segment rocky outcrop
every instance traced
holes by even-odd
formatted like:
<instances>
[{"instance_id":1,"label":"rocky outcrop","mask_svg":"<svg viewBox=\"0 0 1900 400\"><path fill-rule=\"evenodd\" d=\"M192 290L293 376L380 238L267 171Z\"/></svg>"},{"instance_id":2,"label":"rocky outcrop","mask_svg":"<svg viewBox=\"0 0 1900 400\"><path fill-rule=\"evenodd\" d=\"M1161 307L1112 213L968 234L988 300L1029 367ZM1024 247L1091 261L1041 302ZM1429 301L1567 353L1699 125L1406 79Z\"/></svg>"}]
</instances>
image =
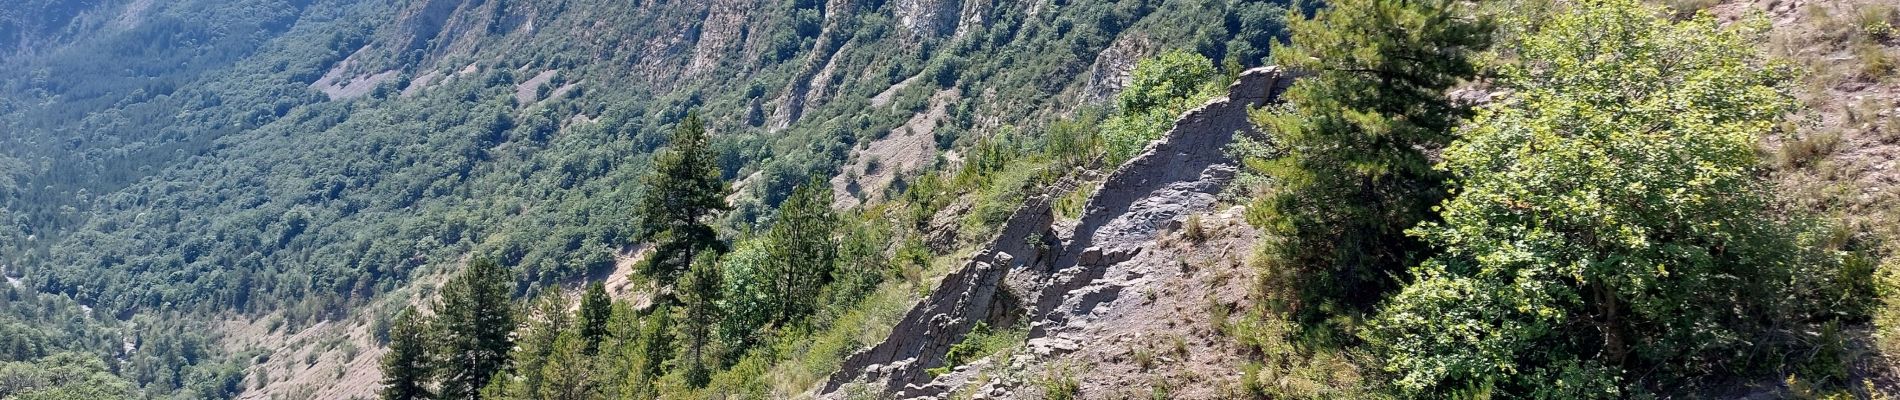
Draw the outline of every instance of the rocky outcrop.
<instances>
[{"instance_id":1,"label":"rocky outcrop","mask_svg":"<svg viewBox=\"0 0 1900 400\"><path fill-rule=\"evenodd\" d=\"M995 10L1001 7L1025 7L1022 1L1008 2L1000 0L968 0L963 2L961 10L953 37L959 38L988 27Z\"/></svg>"},{"instance_id":2,"label":"rocky outcrop","mask_svg":"<svg viewBox=\"0 0 1900 400\"><path fill-rule=\"evenodd\" d=\"M873 382L882 382L886 392L900 392L909 385L930 380L926 370L942 364L946 352L963 338L979 321L994 326L1012 326L1029 313L1022 302L1024 292L1004 284L1005 277L1014 271L1047 264L1050 259L1048 251L1057 245L1052 227L1055 218L1047 198L1034 198L1014 213L995 240L960 269L943 278L936 290L908 313L893 329L888 339L847 359L841 373L834 374L822 391L826 393L835 392L845 384L861 378Z\"/></svg>"},{"instance_id":3,"label":"rocky outcrop","mask_svg":"<svg viewBox=\"0 0 1900 400\"><path fill-rule=\"evenodd\" d=\"M1092 103L1099 103L1109 101L1127 85L1138 60L1149 52L1152 46L1146 34L1132 33L1119 38L1099 54L1090 68L1089 78L1083 90L1083 100Z\"/></svg>"},{"instance_id":4,"label":"rocky outcrop","mask_svg":"<svg viewBox=\"0 0 1900 400\"><path fill-rule=\"evenodd\" d=\"M835 70L835 57L848 43L848 31L842 27L846 19L856 11L856 4L846 0L828 0L823 12L827 18L816 38L813 49L809 52L799 73L792 82L778 97L777 104L767 125L769 131L775 132L784 129L797 122L808 108L808 104L822 104L832 93L831 80Z\"/></svg>"},{"instance_id":5,"label":"rocky outcrop","mask_svg":"<svg viewBox=\"0 0 1900 400\"><path fill-rule=\"evenodd\" d=\"M1295 76L1277 68L1260 68L1244 72L1227 95L1183 114L1167 134L1107 177L1090 198L1079 221L1058 223L1046 198L1031 199L1011 217L987 247L955 273L946 276L934 292L908 312L885 341L850 357L820 392L833 397L846 383L862 382L900 397L941 397L955 386L936 382L925 370L943 365L945 353L980 321L993 326L1030 326L1029 339L1049 354L1075 350L1079 340L1063 336L1079 331L1100 306L1117 301L1126 287L1142 279L1144 272L1112 268L1135 259L1159 263L1144 252L1155 246L1161 231L1215 205L1217 195L1233 178L1236 167L1224 150L1238 134L1254 133L1247 111L1276 100ZM1110 270L1120 271L1108 280Z\"/></svg>"},{"instance_id":6,"label":"rocky outcrop","mask_svg":"<svg viewBox=\"0 0 1900 400\"><path fill-rule=\"evenodd\" d=\"M397 77L397 71L391 70L369 73L358 71L358 57L364 53L365 48L357 51L336 64L319 79L311 83L310 87L323 93L333 100L357 98L369 94L380 85Z\"/></svg>"},{"instance_id":7,"label":"rocky outcrop","mask_svg":"<svg viewBox=\"0 0 1900 400\"><path fill-rule=\"evenodd\" d=\"M1111 174L1090 198L1081 219L1070 233L1064 236L1065 245L1056 264L1062 266L1079 266L1085 269L1055 282L1036 303L1038 312L1057 324L1065 317L1060 308L1068 291L1088 284L1101 276L1086 267L1107 265L1098 254L1128 253L1151 241L1163 225L1186 216L1188 212L1212 207L1217 195L1234 176L1236 169L1225 150L1239 134L1258 134L1247 116L1248 111L1276 99L1291 84L1293 76L1278 68L1261 68L1247 71L1230 87L1229 95L1189 111L1179 118L1169 132ZM1038 325L1031 336L1047 328Z\"/></svg>"},{"instance_id":8,"label":"rocky outcrop","mask_svg":"<svg viewBox=\"0 0 1900 400\"><path fill-rule=\"evenodd\" d=\"M914 35L926 38L937 38L947 36L955 32L961 17L962 2L958 0L898 0L893 7L900 25Z\"/></svg>"},{"instance_id":9,"label":"rocky outcrop","mask_svg":"<svg viewBox=\"0 0 1900 400\"><path fill-rule=\"evenodd\" d=\"M700 75L717 69L721 59L740 46L747 33L747 15L744 10L748 7L753 7L752 3L733 0L711 2L704 21L700 24L691 61L687 64L684 74L690 76Z\"/></svg>"},{"instance_id":10,"label":"rocky outcrop","mask_svg":"<svg viewBox=\"0 0 1900 400\"><path fill-rule=\"evenodd\" d=\"M404 50L426 50L430 40L436 38L442 31L452 15L465 2L461 0L426 0L413 3L399 14L395 36L390 42L393 48Z\"/></svg>"}]
</instances>

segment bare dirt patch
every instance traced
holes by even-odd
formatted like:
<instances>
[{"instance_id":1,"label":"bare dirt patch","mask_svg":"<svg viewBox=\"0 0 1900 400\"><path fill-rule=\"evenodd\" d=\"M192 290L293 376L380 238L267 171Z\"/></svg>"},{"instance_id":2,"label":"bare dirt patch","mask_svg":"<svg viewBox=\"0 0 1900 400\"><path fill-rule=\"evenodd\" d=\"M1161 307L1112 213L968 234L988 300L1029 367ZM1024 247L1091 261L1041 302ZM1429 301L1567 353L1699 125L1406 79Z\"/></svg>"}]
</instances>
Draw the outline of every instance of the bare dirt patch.
<instances>
[{"instance_id":1,"label":"bare dirt patch","mask_svg":"<svg viewBox=\"0 0 1900 400\"><path fill-rule=\"evenodd\" d=\"M144 20L155 0L134 0L126 6L112 23L112 28L122 31L133 29L140 25Z\"/></svg>"},{"instance_id":2,"label":"bare dirt patch","mask_svg":"<svg viewBox=\"0 0 1900 400\"><path fill-rule=\"evenodd\" d=\"M227 347L271 349L267 360L250 368L244 382L248 389L240 395L239 399L267 399L288 398L327 399L374 398L381 378L379 361L384 350L372 337L367 323L337 322L323 322L295 332L269 332L269 317L255 320L227 322L225 330L235 338L226 342Z\"/></svg>"},{"instance_id":3,"label":"bare dirt patch","mask_svg":"<svg viewBox=\"0 0 1900 400\"><path fill-rule=\"evenodd\" d=\"M932 96L927 110L915 115L908 121L867 146L855 150L850 163L846 164L830 181L834 194L834 208L848 208L881 198L885 189L900 175L915 171L927 165L936 154L935 130L939 122L947 116L947 106L961 96L957 89L938 91Z\"/></svg>"},{"instance_id":4,"label":"bare dirt patch","mask_svg":"<svg viewBox=\"0 0 1900 400\"><path fill-rule=\"evenodd\" d=\"M546 70L539 73L527 80L516 85L515 96L516 104L524 106L532 103L540 99L539 93L539 89L544 85L551 81L559 72L555 70Z\"/></svg>"},{"instance_id":5,"label":"bare dirt patch","mask_svg":"<svg viewBox=\"0 0 1900 400\"><path fill-rule=\"evenodd\" d=\"M1884 0L1795 1L1790 0L1732 1L1710 7L1711 14L1728 21L1759 13L1771 21L1772 29L1764 46L1773 56L1793 62L1804 73L1793 88L1804 109L1790 119L1793 133L1773 136L1764 143L1781 185L1795 198L1808 199L1800 206L1840 212L1852 223L1871 227L1886 237L1900 237L1900 228L1894 225L1900 203L1900 171L1895 170L1900 154L1900 70L1893 66L1900 61L1900 32L1879 33L1864 20L1881 18L1883 6L1889 23L1900 25L1891 10L1900 5Z\"/></svg>"},{"instance_id":6,"label":"bare dirt patch","mask_svg":"<svg viewBox=\"0 0 1900 400\"><path fill-rule=\"evenodd\" d=\"M415 304L426 315L429 303L424 288L438 288L450 278L448 273L436 273L417 277L406 287L390 294L373 304L353 310L353 317L339 321L327 321L296 329L283 325L280 313L251 319L236 318L224 321L218 328L223 334L220 344L228 354L259 349L263 352L247 370L240 399L335 399L376 398L381 379L380 358L387 349L375 338L371 321L379 314Z\"/></svg>"},{"instance_id":7,"label":"bare dirt patch","mask_svg":"<svg viewBox=\"0 0 1900 400\"><path fill-rule=\"evenodd\" d=\"M869 99L870 103L874 108L888 106L898 93L921 79L921 74L906 79L900 82L894 84Z\"/></svg>"},{"instance_id":8,"label":"bare dirt patch","mask_svg":"<svg viewBox=\"0 0 1900 400\"><path fill-rule=\"evenodd\" d=\"M411 97L417 94L446 77L441 72L432 71L412 80L407 87L402 90L401 97Z\"/></svg>"},{"instance_id":9,"label":"bare dirt patch","mask_svg":"<svg viewBox=\"0 0 1900 400\"><path fill-rule=\"evenodd\" d=\"M357 56L365 53L367 47L359 50L335 65L321 77L309 86L323 93L333 100L340 100L361 97L368 94L381 84L396 77L398 72L394 70L386 70L374 73L365 73L357 71Z\"/></svg>"}]
</instances>

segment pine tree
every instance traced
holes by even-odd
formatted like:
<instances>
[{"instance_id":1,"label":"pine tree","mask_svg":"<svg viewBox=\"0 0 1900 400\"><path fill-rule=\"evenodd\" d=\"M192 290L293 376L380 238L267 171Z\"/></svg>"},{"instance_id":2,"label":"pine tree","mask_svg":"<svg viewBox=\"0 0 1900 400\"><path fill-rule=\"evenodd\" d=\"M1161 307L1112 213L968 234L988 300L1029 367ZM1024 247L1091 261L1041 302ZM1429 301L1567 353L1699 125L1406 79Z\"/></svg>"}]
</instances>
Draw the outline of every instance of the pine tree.
<instances>
[{"instance_id":1,"label":"pine tree","mask_svg":"<svg viewBox=\"0 0 1900 400\"><path fill-rule=\"evenodd\" d=\"M641 338L644 332L642 324L644 318L636 312L628 302L618 301L612 303L607 332L594 366L597 385L605 398L618 399L636 399L638 392L636 385L639 379L642 359Z\"/></svg>"},{"instance_id":2,"label":"pine tree","mask_svg":"<svg viewBox=\"0 0 1900 400\"><path fill-rule=\"evenodd\" d=\"M508 398L533 398L539 393L543 377L541 372L545 364L549 363L551 354L557 351L556 342L559 336L570 330L572 316L568 310L570 303L565 295L556 290L545 292L537 298L523 317L526 321L517 336L518 347L511 354L511 365L515 373L504 375L513 377L503 384L501 391Z\"/></svg>"},{"instance_id":3,"label":"pine tree","mask_svg":"<svg viewBox=\"0 0 1900 400\"><path fill-rule=\"evenodd\" d=\"M644 400L658 398L657 381L666 373L665 364L673 356L673 342L672 311L670 306L660 305L654 307L641 322L637 342L632 358L631 379L624 382L627 386L621 389L623 397Z\"/></svg>"},{"instance_id":4,"label":"pine tree","mask_svg":"<svg viewBox=\"0 0 1900 400\"><path fill-rule=\"evenodd\" d=\"M584 344L582 353L589 356L598 354L602 342L608 334L608 323L611 316L612 301L607 294L603 283L597 281L589 284L582 299L580 309L580 337Z\"/></svg>"},{"instance_id":5,"label":"pine tree","mask_svg":"<svg viewBox=\"0 0 1900 400\"><path fill-rule=\"evenodd\" d=\"M891 269L890 259L884 254L885 246L893 235L888 226L880 226L882 219L840 222L841 239L838 244L838 263L832 274L831 282L825 289L821 306L839 307L856 304L873 291Z\"/></svg>"},{"instance_id":6,"label":"pine tree","mask_svg":"<svg viewBox=\"0 0 1900 400\"><path fill-rule=\"evenodd\" d=\"M513 279L507 270L490 259L478 259L470 263L466 271L452 279L445 285L436 306L435 331L441 336L437 347L438 379L441 383L440 399L479 399L481 390L488 385L489 381L507 366L509 353L514 346L512 336L515 325L511 302Z\"/></svg>"},{"instance_id":7,"label":"pine tree","mask_svg":"<svg viewBox=\"0 0 1900 400\"><path fill-rule=\"evenodd\" d=\"M672 287L701 250L721 251L721 244L708 221L721 211L729 209L725 201L727 186L722 180L715 156L709 148L709 139L696 112L687 116L670 136L670 147L656 157L653 171L643 179L647 189L638 204L639 215L645 216L638 230L639 238L652 243L654 251L641 268L643 273L666 287Z\"/></svg>"},{"instance_id":8,"label":"pine tree","mask_svg":"<svg viewBox=\"0 0 1900 400\"><path fill-rule=\"evenodd\" d=\"M1470 111L1447 100L1446 91L1477 72L1470 55L1488 45L1491 22L1462 15L1465 2L1453 0L1339 0L1310 19L1291 18L1292 46L1275 46L1274 59L1280 65L1313 74L1295 83L1284 96L1288 107L1255 114L1255 120L1271 138L1272 157L1247 161L1251 170L1271 178L1271 187L1249 209L1249 220L1269 232L1263 259L1278 287L1294 288L1298 293L1283 299L1305 321L1364 312L1399 284L1406 268L1430 256L1430 248L1404 232L1418 223L1435 219L1431 210L1447 193L1444 173L1433 170L1429 154L1443 148L1453 137L1452 130Z\"/></svg>"},{"instance_id":9,"label":"pine tree","mask_svg":"<svg viewBox=\"0 0 1900 400\"><path fill-rule=\"evenodd\" d=\"M429 336L421 322L417 321L418 315L413 307L408 307L398 314L389 334L389 349L382 359L382 381L381 398L387 400L429 399L434 396L426 389L431 379L428 349Z\"/></svg>"},{"instance_id":10,"label":"pine tree","mask_svg":"<svg viewBox=\"0 0 1900 400\"><path fill-rule=\"evenodd\" d=\"M837 263L838 254L837 243L833 236L839 222L830 207L832 196L829 185L825 182L814 179L795 189L792 195L782 204L777 218L766 235L767 248L770 258L768 277L776 314L772 320L775 325L787 324L811 313L818 299L821 288L830 280Z\"/></svg>"},{"instance_id":11,"label":"pine tree","mask_svg":"<svg viewBox=\"0 0 1900 400\"><path fill-rule=\"evenodd\" d=\"M583 354L586 344L584 338L576 331L570 330L562 333L551 343L552 347L545 362L537 372L539 385L534 395L528 398L551 400L574 400L595 399L604 397L599 391L598 382L593 374L592 359Z\"/></svg>"},{"instance_id":12,"label":"pine tree","mask_svg":"<svg viewBox=\"0 0 1900 400\"><path fill-rule=\"evenodd\" d=\"M688 340L684 356L686 363L685 379L690 387L702 387L710 380L709 356L705 354L714 333L713 328L720 318L718 303L722 286L717 259L712 253L703 253L694 263L684 282L683 307L684 318L682 322L680 336Z\"/></svg>"}]
</instances>

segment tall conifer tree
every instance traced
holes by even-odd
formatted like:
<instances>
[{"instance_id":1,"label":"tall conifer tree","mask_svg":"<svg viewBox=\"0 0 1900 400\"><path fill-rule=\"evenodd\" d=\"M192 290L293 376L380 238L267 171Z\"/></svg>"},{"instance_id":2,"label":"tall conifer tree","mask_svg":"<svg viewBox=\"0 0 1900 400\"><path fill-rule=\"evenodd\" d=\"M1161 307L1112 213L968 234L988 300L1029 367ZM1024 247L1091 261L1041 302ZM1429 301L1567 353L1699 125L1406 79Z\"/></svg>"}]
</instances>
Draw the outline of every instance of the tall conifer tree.
<instances>
[{"instance_id":1,"label":"tall conifer tree","mask_svg":"<svg viewBox=\"0 0 1900 400\"><path fill-rule=\"evenodd\" d=\"M580 306L580 337L583 342L583 354L590 356L598 354L602 342L608 333L608 323L611 316L612 301L607 294L603 283L597 281L588 285Z\"/></svg>"},{"instance_id":2,"label":"tall conifer tree","mask_svg":"<svg viewBox=\"0 0 1900 400\"><path fill-rule=\"evenodd\" d=\"M513 373L504 375L512 378L502 383L501 393L510 398L535 398L543 384L542 370L557 350L556 340L573 326L573 316L569 310L570 302L566 295L557 290L550 290L540 295L522 317L525 321L517 336L518 346L511 355Z\"/></svg>"},{"instance_id":3,"label":"tall conifer tree","mask_svg":"<svg viewBox=\"0 0 1900 400\"><path fill-rule=\"evenodd\" d=\"M705 354L714 333L712 328L720 317L718 305L722 283L717 258L710 253L702 253L694 263L683 284L683 306L684 318L681 325L681 337L687 341L684 356L686 364L685 379L691 387L702 387L710 380L709 356Z\"/></svg>"},{"instance_id":4,"label":"tall conifer tree","mask_svg":"<svg viewBox=\"0 0 1900 400\"><path fill-rule=\"evenodd\" d=\"M708 223L717 213L730 208L725 201L728 186L724 183L703 124L696 113L687 116L670 136L669 148L656 157L653 170L645 179L646 191L638 203L639 213L643 218L639 231L640 239L650 242L655 250L642 267L643 273L667 287L672 287L701 251L723 251L714 229Z\"/></svg>"},{"instance_id":5,"label":"tall conifer tree","mask_svg":"<svg viewBox=\"0 0 1900 400\"><path fill-rule=\"evenodd\" d=\"M812 312L822 286L828 282L837 263L838 247L833 235L839 221L830 207L832 196L829 184L815 179L796 188L791 196L782 204L778 215L767 235L767 251L771 256L769 266L770 290L776 312L772 323L782 325L798 319Z\"/></svg>"},{"instance_id":6,"label":"tall conifer tree","mask_svg":"<svg viewBox=\"0 0 1900 400\"><path fill-rule=\"evenodd\" d=\"M639 328L637 341L632 358L631 378L624 382L626 386L621 389L622 395L629 398L644 400L658 398L657 381L666 373L666 362L673 357L673 334L672 311L670 306L662 304L654 307L650 313L642 319Z\"/></svg>"},{"instance_id":7,"label":"tall conifer tree","mask_svg":"<svg viewBox=\"0 0 1900 400\"><path fill-rule=\"evenodd\" d=\"M384 400L409 400L434 398L427 388L431 378L428 347L429 337L425 327L417 320L418 316L414 308L410 306L398 314L389 334L389 350L384 355L382 361L383 380L380 395Z\"/></svg>"},{"instance_id":8,"label":"tall conifer tree","mask_svg":"<svg viewBox=\"0 0 1900 400\"><path fill-rule=\"evenodd\" d=\"M490 379L507 366L509 353L514 346L512 335L515 325L511 301L513 280L507 269L488 259L475 259L466 270L446 284L436 307L435 330L440 336L435 359L439 362L440 399L479 399L481 389L488 385Z\"/></svg>"},{"instance_id":9,"label":"tall conifer tree","mask_svg":"<svg viewBox=\"0 0 1900 400\"><path fill-rule=\"evenodd\" d=\"M1248 219L1268 232L1264 259L1279 287L1299 288L1284 299L1303 319L1364 312L1400 283L1405 269L1429 256L1430 248L1404 231L1422 222L1435 219L1430 208L1446 196L1445 174L1433 170L1430 155L1451 141L1453 129L1470 111L1449 101L1446 90L1478 72L1470 56L1489 43L1490 22L1461 12L1468 3L1452 0L1338 0L1310 19L1291 18L1292 45L1275 47L1274 60L1280 65L1312 74L1296 83L1284 96L1288 107L1257 113L1254 120L1271 136L1272 158L1247 161L1251 169L1271 178L1271 188L1251 206Z\"/></svg>"},{"instance_id":10,"label":"tall conifer tree","mask_svg":"<svg viewBox=\"0 0 1900 400\"><path fill-rule=\"evenodd\" d=\"M603 398L593 366L592 359L582 354L586 343L578 333L571 330L560 334L552 344L552 349L546 361L536 373L540 376L538 389L531 398L550 400L582 400Z\"/></svg>"}]
</instances>

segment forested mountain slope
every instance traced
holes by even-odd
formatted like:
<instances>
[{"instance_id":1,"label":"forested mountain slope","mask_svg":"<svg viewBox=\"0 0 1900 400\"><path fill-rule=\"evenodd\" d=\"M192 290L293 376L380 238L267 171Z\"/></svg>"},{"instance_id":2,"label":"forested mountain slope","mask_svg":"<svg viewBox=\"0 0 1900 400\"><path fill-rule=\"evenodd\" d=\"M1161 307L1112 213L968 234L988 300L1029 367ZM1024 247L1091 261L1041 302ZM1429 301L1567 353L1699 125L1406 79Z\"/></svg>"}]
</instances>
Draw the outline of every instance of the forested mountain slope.
<instances>
[{"instance_id":1,"label":"forested mountain slope","mask_svg":"<svg viewBox=\"0 0 1900 400\"><path fill-rule=\"evenodd\" d=\"M192 364L247 365L216 320L269 321L271 331L296 332L323 321L386 321L396 309L370 306L427 274L453 271L470 258L491 258L511 267L523 297L553 285L616 275L616 258L631 255L640 179L671 126L695 110L707 120L722 180L736 181L735 209L718 224L737 237L768 221L772 208L808 177L839 178L840 199L887 197L916 171L947 167L961 149L998 132L1034 130L1059 115L1113 96L1136 58L1182 48L1241 67L1259 64L1279 29L1285 5L1272 2L1171 2L1067 3L999 1L561 2L435 0L393 3L262 1L54 1L7 4L0 122L7 132L0 161L5 209L5 273L25 292L48 293L87 306L86 329L51 329L55 314L28 311L23 326L42 332L8 360L32 360L64 350L96 352L131 380L143 395L164 396L183 386L218 386L204 393L240 390L230 373L193 372ZM912 145L872 147L874 140L918 134ZM61 335L99 335L98 345L55 339Z\"/></svg>"},{"instance_id":2,"label":"forested mountain slope","mask_svg":"<svg viewBox=\"0 0 1900 400\"><path fill-rule=\"evenodd\" d=\"M428 2L397 10L331 5L328 9L399 16L385 27L333 24L304 30L182 94L162 88L103 99L97 112L74 89L22 79L12 86L47 100L19 102L21 155L23 196L72 196L72 202L20 201L53 210L14 208L31 235L64 228L28 244L43 265L128 266L160 275L104 276L76 269L22 267L42 289L68 292L116 311L171 306L248 310L253 300L220 291L257 273L262 292L275 293L281 279L298 279L281 295L259 300L274 309L283 298L313 299L315 309L343 304L355 289L375 290L432 257L474 251L526 266L525 279L543 283L605 266L610 247L627 244L617 227L634 218L607 204L640 189L614 176L637 171L666 126L692 108L727 118L711 118L726 178L766 172L756 180L759 193L781 193L807 175L834 172L854 144L880 136L922 108L934 87L970 85L969 95L946 100L955 110L935 141L948 146L987 119L1016 121L1075 97L1046 95L1086 88L1094 55L1147 15L1177 21L1129 34L1128 43L1228 37L1224 20L1184 23L1179 19L1223 17L1186 6L1106 5L1063 9L1074 16L1023 7L970 4L971 21L958 31L907 25L884 4L782 4L780 9L651 4L641 7L527 4ZM919 73L930 79L902 88L885 108L870 107L865 99ZM1255 60L1271 31L1252 40L1238 40L1235 60ZM62 225L60 207L73 207L92 217ZM762 210L743 205L736 226L750 224ZM289 278L266 268L299 263ZM82 157L52 157L62 145ZM114 64L74 60L57 66ZM84 120L52 111L86 111ZM258 15L254 12L218 10L220 15ZM1228 43L1207 43L1224 56ZM60 181L85 182L88 187L65 187ZM1255 16L1278 16L1270 5ZM61 131L91 136L54 138ZM497 234L525 228L533 234ZM49 251L65 246L87 251Z\"/></svg>"},{"instance_id":3,"label":"forested mountain slope","mask_svg":"<svg viewBox=\"0 0 1900 400\"><path fill-rule=\"evenodd\" d=\"M1892 261L1896 50L1900 11L1878 1L1718 1L1556 0L1469 1L655 0L0 0L0 339L0 398L1364 398L1871 397L1896 390L1900 264Z\"/></svg>"}]
</instances>

